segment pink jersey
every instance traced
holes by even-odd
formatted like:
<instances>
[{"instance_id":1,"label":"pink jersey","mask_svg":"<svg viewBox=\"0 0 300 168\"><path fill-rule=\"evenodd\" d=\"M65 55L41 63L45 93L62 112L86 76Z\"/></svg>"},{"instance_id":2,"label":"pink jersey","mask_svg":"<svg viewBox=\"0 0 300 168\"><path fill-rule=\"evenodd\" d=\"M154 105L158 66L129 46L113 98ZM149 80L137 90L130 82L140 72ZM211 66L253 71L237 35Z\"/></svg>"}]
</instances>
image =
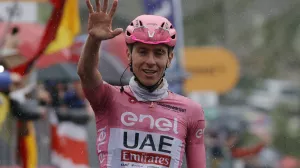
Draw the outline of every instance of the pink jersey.
<instances>
[{"instance_id":1,"label":"pink jersey","mask_svg":"<svg viewBox=\"0 0 300 168\"><path fill-rule=\"evenodd\" d=\"M93 89L84 89L85 94L93 109L96 117L97 133L97 142L96 146L100 168L180 168L183 162L183 155L186 153L188 168L205 168L206 162L204 140L204 134L205 124L204 113L200 105L182 96L169 92L168 97L160 101L154 102L138 102L134 97L129 87L125 87L125 92L121 93L119 87L112 86L106 83L104 83Z\"/></svg>"}]
</instances>

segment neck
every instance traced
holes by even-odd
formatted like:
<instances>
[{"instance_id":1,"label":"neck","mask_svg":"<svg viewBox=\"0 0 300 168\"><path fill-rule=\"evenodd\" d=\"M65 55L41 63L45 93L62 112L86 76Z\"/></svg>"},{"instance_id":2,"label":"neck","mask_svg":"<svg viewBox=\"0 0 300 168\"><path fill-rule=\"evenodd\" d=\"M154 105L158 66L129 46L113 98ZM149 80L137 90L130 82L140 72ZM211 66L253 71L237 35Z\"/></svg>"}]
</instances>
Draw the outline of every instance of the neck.
<instances>
[{"instance_id":1,"label":"neck","mask_svg":"<svg viewBox=\"0 0 300 168\"><path fill-rule=\"evenodd\" d=\"M156 83L154 85L150 86L146 86L141 83L136 76L135 78L134 76L134 80L138 85L138 86L150 92L154 92L154 91L162 88L164 84L163 83L163 77Z\"/></svg>"},{"instance_id":2,"label":"neck","mask_svg":"<svg viewBox=\"0 0 300 168\"><path fill-rule=\"evenodd\" d=\"M159 89L161 89L163 87L164 83L163 82L162 83L163 79L162 77L157 83L160 83L156 90ZM137 85L138 83L139 87L147 89L145 87L145 85L144 85L136 78L133 79L137 82ZM154 83L154 85L155 85L155 84Z\"/></svg>"},{"instance_id":3,"label":"neck","mask_svg":"<svg viewBox=\"0 0 300 168\"><path fill-rule=\"evenodd\" d=\"M135 80L133 76L129 83L130 87L138 101L158 101L167 97L168 95L168 84L166 80L162 79L160 82L159 86L155 91L151 92L150 92L137 81L139 80Z\"/></svg>"}]
</instances>

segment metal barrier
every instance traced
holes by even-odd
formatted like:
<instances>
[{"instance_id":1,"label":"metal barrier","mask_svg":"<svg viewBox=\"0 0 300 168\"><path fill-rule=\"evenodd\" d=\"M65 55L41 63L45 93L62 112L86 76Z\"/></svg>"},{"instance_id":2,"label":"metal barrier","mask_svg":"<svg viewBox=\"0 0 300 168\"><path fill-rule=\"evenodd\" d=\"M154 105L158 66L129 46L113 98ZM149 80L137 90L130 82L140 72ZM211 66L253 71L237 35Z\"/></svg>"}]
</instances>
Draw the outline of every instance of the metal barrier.
<instances>
[{"instance_id":1,"label":"metal barrier","mask_svg":"<svg viewBox=\"0 0 300 168\"><path fill-rule=\"evenodd\" d=\"M0 166L7 166L16 165L17 161L16 155L16 151L17 147L16 142L17 137L16 130L16 123L14 119L10 116L8 116L7 120L5 120L0 131Z\"/></svg>"},{"instance_id":2,"label":"metal barrier","mask_svg":"<svg viewBox=\"0 0 300 168\"><path fill-rule=\"evenodd\" d=\"M35 127L37 143L38 149L37 148L38 154L38 162L39 166L46 165L51 165L51 152L50 145L51 139L50 128L50 124L48 120L39 120L35 122Z\"/></svg>"},{"instance_id":3,"label":"metal barrier","mask_svg":"<svg viewBox=\"0 0 300 168\"><path fill-rule=\"evenodd\" d=\"M89 139L88 137L89 154L89 160L91 168L99 168L98 159L98 157L96 151L96 137L97 139L96 131L97 133L96 128L96 123L94 119L92 119L87 126L88 134Z\"/></svg>"}]
</instances>

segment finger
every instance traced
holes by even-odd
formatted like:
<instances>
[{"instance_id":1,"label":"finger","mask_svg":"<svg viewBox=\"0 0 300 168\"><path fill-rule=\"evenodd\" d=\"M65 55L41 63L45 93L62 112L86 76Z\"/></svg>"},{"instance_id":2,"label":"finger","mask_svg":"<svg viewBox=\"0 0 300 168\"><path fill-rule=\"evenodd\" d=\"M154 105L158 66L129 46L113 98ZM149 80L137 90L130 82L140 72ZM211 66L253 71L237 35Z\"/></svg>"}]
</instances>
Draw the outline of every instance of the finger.
<instances>
[{"instance_id":1,"label":"finger","mask_svg":"<svg viewBox=\"0 0 300 168\"><path fill-rule=\"evenodd\" d=\"M108 0L104 0L103 7L102 11L105 13L107 12L108 4Z\"/></svg>"},{"instance_id":2,"label":"finger","mask_svg":"<svg viewBox=\"0 0 300 168\"><path fill-rule=\"evenodd\" d=\"M109 13L109 16L112 17L113 17L116 11L118 4L118 0L114 0L112 7Z\"/></svg>"},{"instance_id":3,"label":"finger","mask_svg":"<svg viewBox=\"0 0 300 168\"><path fill-rule=\"evenodd\" d=\"M96 11L99 12L101 11L100 0L95 0L96 4Z\"/></svg>"},{"instance_id":4,"label":"finger","mask_svg":"<svg viewBox=\"0 0 300 168\"><path fill-rule=\"evenodd\" d=\"M89 13L93 13L94 12L93 7L90 1L91 0L86 0L87 8L88 6Z\"/></svg>"},{"instance_id":5,"label":"finger","mask_svg":"<svg viewBox=\"0 0 300 168\"><path fill-rule=\"evenodd\" d=\"M113 37L115 37L119 35L123 32L123 29L122 28L119 28L115 29L112 33Z\"/></svg>"}]
</instances>

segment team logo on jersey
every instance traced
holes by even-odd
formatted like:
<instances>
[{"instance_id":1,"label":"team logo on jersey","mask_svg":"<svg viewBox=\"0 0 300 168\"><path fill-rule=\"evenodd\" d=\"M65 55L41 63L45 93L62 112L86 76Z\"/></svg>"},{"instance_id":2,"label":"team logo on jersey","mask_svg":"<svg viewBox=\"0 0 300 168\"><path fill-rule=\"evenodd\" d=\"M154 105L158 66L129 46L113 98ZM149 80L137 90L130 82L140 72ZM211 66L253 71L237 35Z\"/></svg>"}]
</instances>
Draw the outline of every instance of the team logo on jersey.
<instances>
[{"instance_id":1,"label":"team logo on jersey","mask_svg":"<svg viewBox=\"0 0 300 168\"><path fill-rule=\"evenodd\" d=\"M186 109L179 107L174 106L162 103L158 103L158 105L162 106L164 108L177 112L186 112Z\"/></svg>"},{"instance_id":2,"label":"team logo on jersey","mask_svg":"<svg viewBox=\"0 0 300 168\"><path fill-rule=\"evenodd\" d=\"M170 156L159 154L142 152L127 150L122 150L121 155L121 161L126 162L136 163L147 164L153 164L161 166L168 167L170 166L171 158Z\"/></svg>"},{"instance_id":3,"label":"team logo on jersey","mask_svg":"<svg viewBox=\"0 0 300 168\"><path fill-rule=\"evenodd\" d=\"M175 118L172 120L170 120L166 118L158 118L156 119L151 115L150 114L146 115L140 114L139 116L131 112L124 112L121 116L121 121L123 125L131 127L132 126L136 125L137 123L141 123L150 121L149 128L152 129L156 129L160 131L169 132L167 131L172 131L176 134L178 134L178 123L177 118Z\"/></svg>"},{"instance_id":4,"label":"team logo on jersey","mask_svg":"<svg viewBox=\"0 0 300 168\"><path fill-rule=\"evenodd\" d=\"M123 133L123 147L126 149L121 150L121 161L126 162L145 164L153 164L168 167L170 166L171 158L169 155L172 151L171 150L173 147L174 142L174 138L168 136L156 134L147 133L143 132L137 132L130 130L125 130Z\"/></svg>"},{"instance_id":5,"label":"team logo on jersey","mask_svg":"<svg viewBox=\"0 0 300 168\"><path fill-rule=\"evenodd\" d=\"M204 129L201 128L197 130L195 136L196 134L196 138L198 138L198 139L202 137L204 133Z\"/></svg>"},{"instance_id":6,"label":"team logo on jersey","mask_svg":"<svg viewBox=\"0 0 300 168\"><path fill-rule=\"evenodd\" d=\"M107 128L105 127L100 129L97 131L98 133L97 146L98 158L101 165L103 163L105 159L105 155L103 151L104 147L105 148L104 144L105 145L107 137Z\"/></svg>"},{"instance_id":7,"label":"team logo on jersey","mask_svg":"<svg viewBox=\"0 0 300 168\"><path fill-rule=\"evenodd\" d=\"M182 142L169 134L179 134L178 127L178 123L177 118L169 119L171 118L162 118L153 116L149 114L136 114L132 112L124 112L121 116L121 122L125 127L130 127L128 130L124 128L117 133L112 133L117 136L122 135L122 142L121 157L122 165L128 164L129 166L136 165L135 167L139 167L139 165L151 165L157 167L170 167L172 161L172 157L180 159L180 150L184 150L182 147ZM142 130L131 130L134 128L141 128ZM174 149L177 151L174 154ZM143 129L146 131L142 131Z\"/></svg>"},{"instance_id":8,"label":"team logo on jersey","mask_svg":"<svg viewBox=\"0 0 300 168\"><path fill-rule=\"evenodd\" d=\"M135 133L134 143L133 144L129 144L128 141L128 135L129 133L125 131L123 134L123 146L129 149L138 149L142 150L148 148L146 149L151 149L151 151L158 152L156 151L170 154L171 152L172 151L165 149L172 147L172 142L174 139L174 138L167 136L162 135L159 137L159 141L156 142L151 134L146 134L144 138L140 133Z\"/></svg>"}]
</instances>

